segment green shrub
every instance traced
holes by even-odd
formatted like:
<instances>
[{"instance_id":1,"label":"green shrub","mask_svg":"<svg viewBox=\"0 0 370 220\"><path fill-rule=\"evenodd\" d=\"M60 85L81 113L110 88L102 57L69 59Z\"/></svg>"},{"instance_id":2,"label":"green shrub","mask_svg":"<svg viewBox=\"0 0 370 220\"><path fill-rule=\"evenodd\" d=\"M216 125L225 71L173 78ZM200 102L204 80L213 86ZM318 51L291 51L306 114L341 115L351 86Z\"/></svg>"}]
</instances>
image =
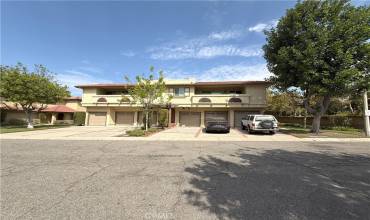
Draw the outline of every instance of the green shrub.
<instances>
[{"instance_id":1,"label":"green shrub","mask_svg":"<svg viewBox=\"0 0 370 220\"><path fill-rule=\"evenodd\" d=\"M21 119L12 118L14 119L10 119L6 124L11 125L27 125L27 122L25 120Z\"/></svg>"},{"instance_id":2,"label":"green shrub","mask_svg":"<svg viewBox=\"0 0 370 220\"><path fill-rule=\"evenodd\" d=\"M143 136L145 135L145 131L141 129L134 129L136 130L132 130L126 131L127 136L128 135L131 136L139 137L137 136Z\"/></svg>"},{"instance_id":3,"label":"green shrub","mask_svg":"<svg viewBox=\"0 0 370 220\"><path fill-rule=\"evenodd\" d=\"M147 132L152 133L159 131L161 129L155 128L149 128Z\"/></svg>"},{"instance_id":4,"label":"green shrub","mask_svg":"<svg viewBox=\"0 0 370 220\"><path fill-rule=\"evenodd\" d=\"M85 112L75 112L73 118L75 126L76 125L80 126L85 124L85 120L86 114Z\"/></svg>"},{"instance_id":5,"label":"green shrub","mask_svg":"<svg viewBox=\"0 0 370 220\"><path fill-rule=\"evenodd\" d=\"M47 115L45 113L41 113L39 114L40 122L41 123L45 124L49 123L49 121Z\"/></svg>"},{"instance_id":6,"label":"green shrub","mask_svg":"<svg viewBox=\"0 0 370 220\"><path fill-rule=\"evenodd\" d=\"M159 119L158 117L159 126L163 127L167 127L168 125L168 110L166 109L161 109L159 112Z\"/></svg>"}]
</instances>

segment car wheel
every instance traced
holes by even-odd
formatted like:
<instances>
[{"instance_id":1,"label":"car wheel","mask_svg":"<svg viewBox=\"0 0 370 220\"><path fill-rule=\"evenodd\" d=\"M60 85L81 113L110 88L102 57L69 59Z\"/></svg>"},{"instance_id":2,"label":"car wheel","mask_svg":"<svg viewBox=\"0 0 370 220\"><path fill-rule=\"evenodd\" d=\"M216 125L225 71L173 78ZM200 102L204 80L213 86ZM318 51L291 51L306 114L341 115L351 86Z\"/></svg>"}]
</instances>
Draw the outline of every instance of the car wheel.
<instances>
[{"instance_id":1,"label":"car wheel","mask_svg":"<svg viewBox=\"0 0 370 220\"><path fill-rule=\"evenodd\" d=\"M275 131L270 131L269 133L272 135L276 134L275 133Z\"/></svg>"},{"instance_id":2,"label":"car wheel","mask_svg":"<svg viewBox=\"0 0 370 220\"><path fill-rule=\"evenodd\" d=\"M245 130L246 128L242 123L242 130Z\"/></svg>"},{"instance_id":3,"label":"car wheel","mask_svg":"<svg viewBox=\"0 0 370 220\"><path fill-rule=\"evenodd\" d=\"M251 134L252 134L252 131L248 125L248 133Z\"/></svg>"}]
</instances>

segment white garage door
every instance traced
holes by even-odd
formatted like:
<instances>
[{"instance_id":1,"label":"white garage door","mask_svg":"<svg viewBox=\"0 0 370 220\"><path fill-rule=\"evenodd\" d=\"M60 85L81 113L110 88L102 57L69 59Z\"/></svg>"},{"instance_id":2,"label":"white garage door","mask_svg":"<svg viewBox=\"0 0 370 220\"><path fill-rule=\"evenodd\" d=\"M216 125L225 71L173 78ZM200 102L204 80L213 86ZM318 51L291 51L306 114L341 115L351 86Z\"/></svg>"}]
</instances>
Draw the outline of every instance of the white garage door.
<instances>
[{"instance_id":1,"label":"white garage door","mask_svg":"<svg viewBox=\"0 0 370 220\"><path fill-rule=\"evenodd\" d=\"M89 116L88 125L93 126L105 126L106 124L106 112L89 112Z\"/></svg>"},{"instance_id":2,"label":"white garage door","mask_svg":"<svg viewBox=\"0 0 370 220\"><path fill-rule=\"evenodd\" d=\"M244 119L247 115L254 114L259 114L258 112L246 111L235 111L234 114L234 126L237 127L241 127L241 121L243 117Z\"/></svg>"},{"instance_id":3,"label":"white garage door","mask_svg":"<svg viewBox=\"0 0 370 220\"><path fill-rule=\"evenodd\" d=\"M179 116L181 117L179 119L180 125L184 125L188 127L200 127L201 121L201 113L199 112L180 112Z\"/></svg>"},{"instance_id":4,"label":"white garage door","mask_svg":"<svg viewBox=\"0 0 370 220\"><path fill-rule=\"evenodd\" d=\"M227 121L228 123L228 111L215 111L211 112L205 112L205 125L209 124L208 123L208 122L213 121Z\"/></svg>"},{"instance_id":5,"label":"white garage door","mask_svg":"<svg viewBox=\"0 0 370 220\"><path fill-rule=\"evenodd\" d=\"M133 125L134 123L134 112L116 112L116 116L115 121L116 121L116 125Z\"/></svg>"}]
</instances>

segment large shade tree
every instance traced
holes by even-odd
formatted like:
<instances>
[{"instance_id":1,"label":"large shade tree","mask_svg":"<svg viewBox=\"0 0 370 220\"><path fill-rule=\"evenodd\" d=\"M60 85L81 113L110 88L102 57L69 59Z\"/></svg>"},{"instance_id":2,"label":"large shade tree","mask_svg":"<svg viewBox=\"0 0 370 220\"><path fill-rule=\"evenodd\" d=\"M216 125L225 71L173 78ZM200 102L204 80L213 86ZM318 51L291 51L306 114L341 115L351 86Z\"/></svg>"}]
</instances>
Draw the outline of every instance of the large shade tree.
<instances>
[{"instance_id":1,"label":"large shade tree","mask_svg":"<svg viewBox=\"0 0 370 220\"><path fill-rule=\"evenodd\" d=\"M265 32L267 36L267 44L263 47L269 70L273 73L271 80L279 89L286 90L296 87L304 93L304 105L307 111L314 116L312 131L318 134L320 127L320 120L327 110L332 98L354 94L370 87L370 76L369 72L370 48L369 42L370 34L370 10L368 6L354 7L346 0L339 0L317 1L311 0L297 3L294 8L287 10L286 15L279 20L277 27Z\"/></svg>"},{"instance_id":2,"label":"large shade tree","mask_svg":"<svg viewBox=\"0 0 370 220\"><path fill-rule=\"evenodd\" d=\"M0 96L4 98L7 101L13 102L17 105L20 105L23 111L25 112L28 125L28 128L33 128L32 113L36 111L40 111L46 108L48 104L53 104L58 102L70 95L66 86L62 86L54 79L53 74L42 65L35 65L34 71L30 71L22 64L20 63L14 66L0 66Z\"/></svg>"}]
</instances>

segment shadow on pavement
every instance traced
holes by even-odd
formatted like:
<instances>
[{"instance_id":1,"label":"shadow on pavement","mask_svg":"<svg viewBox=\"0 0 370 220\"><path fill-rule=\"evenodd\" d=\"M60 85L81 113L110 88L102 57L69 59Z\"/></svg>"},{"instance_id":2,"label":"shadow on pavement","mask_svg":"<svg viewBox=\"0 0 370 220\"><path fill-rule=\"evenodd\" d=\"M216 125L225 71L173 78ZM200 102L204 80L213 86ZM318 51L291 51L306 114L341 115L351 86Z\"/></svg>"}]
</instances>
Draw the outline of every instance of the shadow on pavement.
<instances>
[{"instance_id":1,"label":"shadow on pavement","mask_svg":"<svg viewBox=\"0 0 370 220\"><path fill-rule=\"evenodd\" d=\"M199 158L198 162L185 170L191 177L189 181L191 188L184 191L187 202L200 209L215 215L221 219L370 219L370 158L366 156L345 154L333 155L327 153L295 152L280 150L270 150L260 154L253 152L244 151L227 159L221 159L213 156Z\"/></svg>"}]
</instances>

